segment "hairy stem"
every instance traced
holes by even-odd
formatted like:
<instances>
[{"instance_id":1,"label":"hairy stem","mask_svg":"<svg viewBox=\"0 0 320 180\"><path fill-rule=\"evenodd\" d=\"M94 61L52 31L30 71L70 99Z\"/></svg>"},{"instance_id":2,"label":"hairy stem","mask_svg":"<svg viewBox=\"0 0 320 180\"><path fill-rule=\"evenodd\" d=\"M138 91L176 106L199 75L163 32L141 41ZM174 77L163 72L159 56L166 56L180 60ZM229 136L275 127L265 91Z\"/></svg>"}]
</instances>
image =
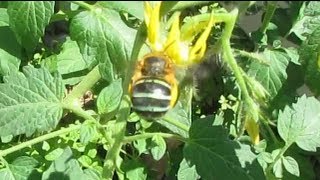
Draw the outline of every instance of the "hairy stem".
<instances>
[{"instance_id":1,"label":"hairy stem","mask_svg":"<svg viewBox=\"0 0 320 180\"><path fill-rule=\"evenodd\" d=\"M81 127L81 125L73 125L67 128L64 128L60 130L49 133L44 135L22 143L14 146L7 149L3 150L0 151L0 158L2 155L2 157L12 153L18 151L22 149L44 141L61 135L64 134L74 131L79 130Z\"/></svg>"},{"instance_id":2,"label":"hairy stem","mask_svg":"<svg viewBox=\"0 0 320 180\"><path fill-rule=\"evenodd\" d=\"M79 84L74 87L70 94L67 95L63 102L66 104L74 105L75 106L79 106L78 103L78 99L84 95L90 88L94 86L94 84L98 82L99 81L101 77L98 66L97 66L89 72L83 79Z\"/></svg>"},{"instance_id":3,"label":"hairy stem","mask_svg":"<svg viewBox=\"0 0 320 180\"><path fill-rule=\"evenodd\" d=\"M270 22L276 9L277 2L275 0L274 2L268 1L267 4L267 8L266 13L263 20L262 25L260 29L260 32L265 33L266 33L266 32L268 25Z\"/></svg>"}]
</instances>

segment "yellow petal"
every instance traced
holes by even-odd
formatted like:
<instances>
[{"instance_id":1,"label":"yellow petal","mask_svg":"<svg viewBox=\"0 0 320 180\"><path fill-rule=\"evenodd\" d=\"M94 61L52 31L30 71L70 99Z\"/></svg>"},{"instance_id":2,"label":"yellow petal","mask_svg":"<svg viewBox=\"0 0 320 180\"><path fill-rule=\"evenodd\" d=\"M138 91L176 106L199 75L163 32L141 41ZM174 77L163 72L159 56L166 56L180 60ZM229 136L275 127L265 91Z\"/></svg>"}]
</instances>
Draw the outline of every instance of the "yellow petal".
<instances>
[{"instance_id":1,"label":"yellow petal","mask_svg":"<svg viewBox=\"0 0 320 180\"><path fill-rule=\"evenodd\" d=\"M211 30L212 27L214 23L213 14L212 12L211 15L211 16L208 24L204 31L200 36L193 47L191 47L190 56L189 54L190 60L188 61L197 62L203 57L203 56L205 52L207 44L206 42L210 34Z\"/></svg>"},{"instance_id":2,"label":"yellow petal","mask_svg":"<svg viewBox=\"0 0 320 180\"><path fill-rule=\"evenodd\" d=\"M145 2L144 4L145 6L144 10L145 20L148 31L148 38L150 45L153 50L158 51L162 49L162 46L160 42L159 41L160 19L160 11L161 1L159 2L153 2L153 6L152 8L149 2Z\"/></svg>"},{"instance_id":3,"label":"yellow petal","mask_svg":"<svg viewBox=\"0 0 320 180\"><path fill-rule=\"evenodd\" d=\"M255 145L259 143L260 139L259 132L259 126L255 120L249 117L247 117L246 120L245 127L247 132L251 138L253 144L255 144Z\"/></svg>"}]
</instances>

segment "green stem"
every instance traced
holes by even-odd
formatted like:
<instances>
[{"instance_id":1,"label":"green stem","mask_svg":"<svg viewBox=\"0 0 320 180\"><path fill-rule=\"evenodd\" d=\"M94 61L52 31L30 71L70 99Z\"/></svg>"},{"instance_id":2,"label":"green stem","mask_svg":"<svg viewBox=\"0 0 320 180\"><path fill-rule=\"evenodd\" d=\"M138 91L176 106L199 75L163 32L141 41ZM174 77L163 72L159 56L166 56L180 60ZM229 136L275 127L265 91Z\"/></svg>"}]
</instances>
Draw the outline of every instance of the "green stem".
<instances>
[{"instance_id":1,"label":"green stem","mask_svg":"<svg viewBox=\"0 0 320 180\"><path fill-rule=\"evenodd\" d=\"M65 105L66 104L75 105L77 106L78 102L78 99L83 96L86 92L87 91L97 82L99 81L101 77L98 66L97 66L89 72L79 84L74 87L70 94L68 94L64 100Z\"/></svg>"},{"instance_id":2,"label":"green stem","mask_svg":"<svg viewBox=\"0 0 320 180\"><path fill-rule=\"evenodd\" d=\"M94 6L91 5L82 1L71 1L71 2L80 6L81 7L90 11L94 10Z\"/></svg>"},{"instance_id":3,"label":"green stem","mask_svg":"<svg viewBox=\"0 0 320 180\"><path fill-rule=\"evenodd\" d=\"M284 154L291 145L293 143L287 143L281 150L272 163L267 167L265 173L266 171L267 176L269 173L272 173L272 169L274 165Z\"/></svg>"},{"instance_id":4,"label":"green stem","mask_svg":"<svg viewBox=\"0 0 320 180\"><path fill-rule=\"evenodd\" d=\"M242 95L247 105L249 105L253 102L250 96L244 79L239 66L238 66L236 61L232 53L231 44L230 46L230 41L233 29L236 21L238 10L236 9L235 8L225 20L226 24L225 25L225 29L222 35L221 41L222 45L222 49L224 49L224 53L225 59L232 70L237 80L239 86L241 90Z\"/></svg>"},{"instance_id":5,"label":"green stem","mask_svg":"<svg viewBox=\"0 0 320 180\"><path fill-rule=\"evenodd\" d=\"M260 29L260 32L265 33L266 33L266 32L268 25L270 22L276 9L277 2L276 1L272 2L269 2L268 0L267 4L267 8L266 13L263 20L262 25Z\"/></svg>"},{"instance_id":6,"label":"green stem","mask_svg":"<svg viewBox=\"0 0 320 180\"><path fill-rule=\"evenodd\" d=\"M132 136L126 137L123 139L123 143L129 143L136 140L142 139L146 139L154 137L156 135L158 135L165 138L171 138L179 140L184 142L188 141L186 139L178 135L166 133L143 133L145 134L140 134Z\"/></svg>"},{"instance_id":7,"label":"green stem","mask_svg":"<svg viewBox=\"0 0 320 180\"><path fill-rule=\"evenodd\" d=\"M77 115L85 119L86 120L90 120L95 121L97 120L88 113L80 107L79 106L75 106L71 104L67 104L63 103L62 106L63 108L68 110Z\"/></svg>"},{"instance_id":8,"label":"green stem","mask_svg":"<svg viewBox=\"0 0 320 180\"><path fill-rule=\"evenodd\" d=\"M166 117L163 118L163 120L181 129L187 132L189 131L189 127L186 125L182 123L180 123L180 122L170 118L166 116Z\"/></svg>"},{"instance_id":9,"label":"green stem","mask_svg":"<svg viewBox=\"0 0 320 180\"><path fill-rule=\"evenodd\" d=\"M61 135L64 134L77 130L79 130L81 127L81 125L74 125L67 128L64 128L60 130L49 133L44 135L22 143L14 146L10 148L3 150L0 151L0 158L2 155L2 157L14 152L18 151L22 149L44 141Z\"/></svg>"},{"instance_id":10,"label":"green stem","mask_svg":"<svg viewBox=\"0 0 320 180\"><path fill-rule=\"evenodd\" d=\"M276 136L269 125L264 119L265 118L261 118L264 120L261 121L266 129L270 135L272 140L275 144L280 144L280 143L277 138Z\"/></svg>"}]
</instances>

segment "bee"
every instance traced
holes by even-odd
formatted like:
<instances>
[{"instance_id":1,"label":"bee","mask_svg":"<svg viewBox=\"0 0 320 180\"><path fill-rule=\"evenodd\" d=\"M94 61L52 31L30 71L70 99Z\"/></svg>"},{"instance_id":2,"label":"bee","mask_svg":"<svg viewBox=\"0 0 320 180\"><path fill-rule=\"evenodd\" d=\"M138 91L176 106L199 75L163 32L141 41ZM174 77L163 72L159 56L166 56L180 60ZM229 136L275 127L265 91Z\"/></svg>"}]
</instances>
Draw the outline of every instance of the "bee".
<instances>
[{"instance_id":1,"label":"bee","mask_svg":"<svg viewBox=\"0 0 320 180\"><path fill-rule=\"evenodd\" d=\"M151 52L143 57L137 64L136 68L129 87L129 91L131 94L132 109L141 117L145 119L156 119L160 118L165 115L167 111L174 107L177 101L178 97L178 88L177 81L175 76L175 72L174 65L172 61L165 53L161 52Z\"/></svg>"}]
</instances>

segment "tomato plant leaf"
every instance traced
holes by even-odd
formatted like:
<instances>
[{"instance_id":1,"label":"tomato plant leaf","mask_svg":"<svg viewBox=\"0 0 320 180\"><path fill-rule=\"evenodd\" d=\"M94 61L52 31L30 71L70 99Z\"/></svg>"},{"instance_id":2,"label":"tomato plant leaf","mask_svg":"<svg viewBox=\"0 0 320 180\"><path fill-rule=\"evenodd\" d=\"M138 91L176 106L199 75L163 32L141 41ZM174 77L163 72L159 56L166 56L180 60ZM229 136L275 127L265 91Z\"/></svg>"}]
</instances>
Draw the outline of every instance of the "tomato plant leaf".
<instances>
[{"instance_id":1,"label":"tomato plant leaf","mask_svg":"<svg viewBox=\"0 0 320 180\"><path fill-rule=\"evenodd\" d=\"M7 13L7 9L3 8L0 8L0 27L3 26L9 26L9 17Z\"/></svg>"},{"instance_id":2,"label":"tomato plant leaf","mask_svg":"<svg viewBox=\"0 0 320 180\"><path fill-rule=\"evenodd\" d=\"M93 123L89 123L87 124L83 124L80 129L80 142L86 144L98 133L96 127L97 126Z\"/></svg>"},{"instance_id":3,"label":"tomato plant leaf","mask_svg":"<svg viewBox=\"0 0 320 180\"><path fill-rule=\"evenodd\" d=\"M183 108L183 107L182 103L178 101L175 107L169 111L168 112L165 116L164 118L167 118L172 120L173 121L177 121L189 127L191 126L191 119L189 119L187 113ZM165 121L159 120L161 121L155 121L158 123L167 128L174 133L176 133L184 137L188 137L188 132L185 131L172 124Z\"/></svg>"},{"instance_id":4,"label":"tomato plant leaf","mask_svg":"<svg viewBox=\"0 0 320 180\"><path fill-rule=\"evenodd\" d=\"M278 122L278 131L281 137L286 143L288 146L295 142L301 148L307 151L316 151L316 147L320 147L320 111L319 113L320 106L320 102L313 97L307 97L304 95L298 99L297 103L293 104L292 107L286 106L284 110L279 113Z\"/></svg>"},{"instance_id":5,"label":"tomato plant leaf","mask_svg":"<svg viewBox=\"0 0 320 180\"><path fill-rule=\"evenodd\" d=\"M191 179L199 179L199 175L197 173L195 166L190 167L187 161L185 160L187 159L183 159L180 164L178 172L178 179L182 180Z\"/></svg>"},{"instance_id":6,"label":"tomato plant leaf","mask_svg":"<svg viewBox=\"0 0 320 180\"><path fill-rule=\"evenodd\" d=\"M38 164L38 163L34 158L26 156L22 156L17 158L14 161L8 165L8 167L0 170L0 179L19 180L21 180L28 179L28 178L35 169L35 168Z\"/></svg>"},{"instance_id":7,"label":"tomato plant leaf","mask_svg":"<svg viewBox=\"0 0 320 180\"><path fill-rule=\"evenodd\" d=\"M293 158L289 156L284 157L282 158L283 164L286 170L292 174L298 177L300 176L299 166L298 165L297 161Z\"/></svg>"},{"instance_id":8,"label":"tomato plant leaf","mask_svg":"<svg viewBox=\"0 0 320 180\"><path fill-rule=\"evenodd\" d=\"M306 67L305 78L305 82L312 91L317 94L320 94L320 85L319 87L320 79L320 67L318 66L319 52L320 29L320 25L318 28L314 30L311 35L307 38L308 39L302 43L300 52L303 63Z\"/></svg>"},{"instance_id":9,"label":"tomato plant leaf","mask_svg":"<svg viewBox=\"0 0 320 180\"><path fill-rule=\"evenodd\" d=\"M151 153L154 159L158 161L159 160L162 158L166 151L166 143L164 139L162 139L164 138L158 135L154 135L156 136L153 136L151 140L151 144L152 148L151 149Z\"/></svg>"},{"instance_id":10,"label":"tomato plant leaf","mask_svg":"<svg viewBox=\"0 0 320 180\"><path fill-rule=\"evenodd\" d=\"M266 49L263 53L265 60L269 61L268 65L262 64L256 61L254 61L250 64L250 68L249 69L248 74L256 78L266 89L269 93L271 97L270 98L274 98L277 94L279 89L282 87L283 83L287 78L286 69L289 62L289 56L285 53L280 51L274 50L270 50Z\"/></svg>"},{"instance_id":11,"label":"tomato plant leaf","mask_svg":"<svg viewBox=\"0 0 320 180\"><path fill-rule=\"evenodd\" d=\"M80 74L79 72L87 68L88 68L88 66L84 60L77 44L75 41L70 40L70 38L67 38L66 42L62 45L62 49L60 53L56 55L57 65L57 69L62 76L64 77L63 79L63 83L73 85L81 81L82 77L86 74Z\"/></svg>"},{"instance_id":12,"label":"tomato plant leaf","mask_svg":"<svg viewBox=\"0 0 320 180\"><path fill-rule=\"evenodd\" d=\"M126 160L128 161L124 161L121 166L121 171L122 169L125 173L126 179L131 180L143 180L147 178L146 170L144 166L139 161L135 160Z\"/></svg>"},{"instance_id":13,"label":"tomato plant leaf","mask_svg":"<svg viewBox=\"0 0 320 180\"><path fill-rule=\"evenodd\" d=\"M308 2L304 2L303 6L301 6L301 7L298 19L293 27L292 26L291 32L294 32L301 40L305 40L315 29L319 28L320 24L320 12L319 7L320 9L320 3L316 1L312 1Z\"/></svg>"},{"instance_id":14,"label":"tomato plant leaf","mask_svg":"<svg viewBox=\"0 0 320 180\"><path fill-rule=\"evenodd\" d=\"M36 130L41 131L46 131L55 128L55 127L62 116L62 107L61 103L64 93L64 88L62 84L61 76L55 74L53 77L45 68L37 69L30 66L23 67L24 73L25 74L19 73L4 77L5 84L0 84L0 91L1 95L0 102L0 125L0 136L13 135L17 135L26 133L28 136L34 133Z\"/></svg>"},{"instance_id":15,"label":"tomato plant leaf","mask_svg":"<svg viewBox=\"0 0 320 180\"><path fill-rule=\"evenodd\" d=\"M115 10L119 12L124 11L122 12L126 12L132 15L141 20L145 19L144 18L144 14L143 13L144 11L143 6L143 2L141 1L130 2L112 1L105 1L103 2L98 2L97 4L102 6L102 7L111 9Z\"/></svg>"},{"instance_id":16,"label":"tomato plant leaf","mask_svg":"<svg viewBox=\"0 0 320 180\"><path fill-rule=\"evenodd\" d=\"M212 126L212 118L205 119L200 119L192 124L189 134L190 140L186 144L184 148L184 157L189 162L190 166L195 165L198 174L204 179L264 179L263 171L257 160L255 154L251 152L249 145L243 145L235 141L229 140L226 130L220 126ZM207 170L209 166L211 170Z\"/></svg>"},{"instance_id":17,"label":"tomato plant leaf","mask_svg":"<svg viewBox=\"0 0 320 180\"><path fill-rule=\"evenodd\" d=\"M104 88L100 93L97 100L97 105L99 114L105 114L109 113L109 114L115 111L116 111L120 104L123 92L122 87L122 79L118 79L110 84L110 85Z\"/></svg>"},{"instance_id":18,"label":"tomato plant leaf","mask_svg":"<svg viewBox=\"0 0 320 180\"><path fill-rule=\"evenodd\" d=\"M55 160L50 166L43 174L42 176L42 180L55 179L67 179L74 180L72 179L84 180L88 178L83 172L77 160L73 159L73 155L71 150L68 146L64 151L62 155Z\"/></svg>"},{"instance_id":19,"label":"tomato plant leaf","mask_svg":"<svg viewBox=\"0 0 320 180\"><path fill-rule=\"evenodd\" d=\"M72 19L70 27L71 38L77 42L81 53L85 61L88 65L93 66L99 63L103 63L101 65L108 61L115 65L115 69L119 72L125 72L127 62L131 54L132 47L136 31L130 28L124 24L119 15L116 11L104 8L96 8L91 11L85 11L78 14Z\"/></svg>"},{"instance_id":20,"label":"tomato plant leaf","mask_svg":"<svg viewBox=\"0 0 320 180\"><path fill-rule=\"evenodd\" d=\"M17 38L18 42L30 52L32 52L38 43L40 38L44 35L45 28L49 23L50 19L54 12L54 1L33 1L15 2L13 1L8 3L8 10L9 20L10 26Z\"/></svg>"},{"instance_id":21,"label":"tomato plant leaf","mask_svg":"<svg viewBox=\"0 0 320 180\"><path fill-rule=\"evenodd\" d=\"M16 72L19 70L21 55L21 47L18 42L17 42L14 34L10 28L9 25L9 18L6 9L0 8L0 75L8 75L11 73Z\"/></svg>"}]
</instances>

